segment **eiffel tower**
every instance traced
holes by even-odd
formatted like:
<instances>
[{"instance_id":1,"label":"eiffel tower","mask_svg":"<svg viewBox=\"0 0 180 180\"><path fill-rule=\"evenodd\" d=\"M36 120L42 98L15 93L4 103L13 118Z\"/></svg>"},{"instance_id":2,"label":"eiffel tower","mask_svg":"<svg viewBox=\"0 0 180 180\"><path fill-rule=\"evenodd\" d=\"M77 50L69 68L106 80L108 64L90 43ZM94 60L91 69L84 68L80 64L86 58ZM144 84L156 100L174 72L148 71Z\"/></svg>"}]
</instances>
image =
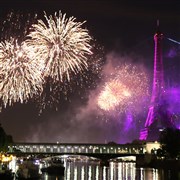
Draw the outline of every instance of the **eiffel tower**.
<instances>
[{"instance_id":1,"label":"eiffel tower","mask_svg":"<svg viewBox=\"0 0 180 180\"><path fill-rule=\"evenodd\" d=\"M155 141L157 141L159 137L160 131L168 127L174 127L172 120L171 115L168 111L168 105L165 100L164 95L165 90L164 79L163 59L162 58L162 43L164 36L159 30L159 21L157 21L157 30L154 36L154 64L153 81L153 85L151 99L150 105L144 128L140 131L140 140Z\"/></svg>"}]
</instances>

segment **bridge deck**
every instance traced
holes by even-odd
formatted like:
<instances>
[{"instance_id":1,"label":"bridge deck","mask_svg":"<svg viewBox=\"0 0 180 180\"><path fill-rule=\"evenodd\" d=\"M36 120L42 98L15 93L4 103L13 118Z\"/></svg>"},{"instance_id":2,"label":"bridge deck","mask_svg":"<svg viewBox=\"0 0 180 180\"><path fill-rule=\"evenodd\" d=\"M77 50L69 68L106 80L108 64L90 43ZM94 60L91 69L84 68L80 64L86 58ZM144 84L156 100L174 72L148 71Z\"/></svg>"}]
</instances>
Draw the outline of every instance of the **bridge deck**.
<instances>
[{"instance_id":1,"label":"bridge deck","mask_svg":"<svg viewBox=\"0 0 180 180\"><path fill-rule=\"evenodd\" d=\"M144 154L145 152L145 146L143 145L136 145L128 144L124 145L117 144L113 145L107 144L79 144L51 143L15 143L8 147L8 152L11 153L18 153L16 152L25 153L32 153L51 154L98 154L125 154L130 155L135 154L133 155L140 154Z\"/></svg>"}]
</instances>

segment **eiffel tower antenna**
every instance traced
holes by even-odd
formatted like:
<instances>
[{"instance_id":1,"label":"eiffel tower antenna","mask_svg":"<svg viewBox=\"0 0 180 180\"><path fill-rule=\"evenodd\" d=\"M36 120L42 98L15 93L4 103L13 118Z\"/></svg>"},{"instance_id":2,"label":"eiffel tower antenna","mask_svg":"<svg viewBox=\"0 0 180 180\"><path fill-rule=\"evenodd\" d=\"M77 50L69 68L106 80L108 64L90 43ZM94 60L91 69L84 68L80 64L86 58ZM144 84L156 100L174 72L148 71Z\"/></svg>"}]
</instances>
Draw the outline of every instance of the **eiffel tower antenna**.
<instances>
[{"instance_id":1,"label":"eiffel tower antenna","mask_svg":"<svg viewBox=\"0 0 180 180\"><path fill-rule=\"evenodd\" d=\"M159 19L157 19L157 28L159 28Z\"/></svg>"}]
</instances>

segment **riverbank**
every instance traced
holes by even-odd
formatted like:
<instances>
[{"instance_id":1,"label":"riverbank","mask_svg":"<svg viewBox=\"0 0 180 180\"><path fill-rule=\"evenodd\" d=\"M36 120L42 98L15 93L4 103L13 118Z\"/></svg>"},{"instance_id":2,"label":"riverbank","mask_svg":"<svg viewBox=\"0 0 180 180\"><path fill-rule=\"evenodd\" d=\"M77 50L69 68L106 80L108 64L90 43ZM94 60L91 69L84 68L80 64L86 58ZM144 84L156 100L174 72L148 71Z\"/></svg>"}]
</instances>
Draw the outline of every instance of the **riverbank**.
<instances>
[{"instance_id":1,"label":"riverbank","mask_svg":"<svg viewBox=\"0 0 180 180\"><path fill-rule=\"evenodd\" d=\"M149 165L154 168L158 169L162 168L165 169L176 170L180 171L180 160L165 159L155 159L157 160L152 160Z\"/></svg>"},{"instance_id":2,"label":"riverbank","mask_svg":"<svg viewBox=\"0 0 180 180\"><path fill-rule=\"evenodd\" d=\"M142 156L137 157L136 162L136 167L141 167L146 168L150 167L151 168L162 169L160 168L165 169L171 169L180 171L180 160L170 159L169 159L161 158L163 159L157 158L157 156L149 154L147 154Z\"/></svg>"}]
</instances>

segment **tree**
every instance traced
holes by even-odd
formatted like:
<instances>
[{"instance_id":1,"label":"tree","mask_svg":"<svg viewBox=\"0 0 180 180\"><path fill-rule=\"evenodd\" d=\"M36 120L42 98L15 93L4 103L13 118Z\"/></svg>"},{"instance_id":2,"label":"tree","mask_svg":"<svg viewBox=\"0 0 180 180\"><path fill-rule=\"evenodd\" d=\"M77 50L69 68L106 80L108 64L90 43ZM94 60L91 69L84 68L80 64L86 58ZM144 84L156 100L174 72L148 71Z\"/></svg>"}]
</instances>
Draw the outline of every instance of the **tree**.
<instances>
[{"instance_id":1,"label":"tree","mask_svg":"<svg viewBox=\"0 0 180 180\"><path fill-rule=\"evenodd\" d=\"M4 130L1 126L0 124L0 151L3 151L6 141L6 134Z\"/></svg>"},{"instance_id":2,"label":"tree","mask_svg":"<svg viewBox=\"0 0 180 180\"><path fill-rule=\"evenodd\" d=\"M8 148L8 145L13 142L12 136L11 135L7 135L1 125L0 123L0 151L6 152Z\"/></svg>"},{"instance_id":3,"label":"tree","mask_svg":"<svg viewBox=\"0 0 180 180\"><path fill-rule=\"evenodd\" d=\"M180 130L178 129L171 128L167 128L163 130L160 135L160 139L161 147L164 152L166 152L167 156L169 156L171 158L176 158L180 153Z\"/></svg>"}]
</instances>

